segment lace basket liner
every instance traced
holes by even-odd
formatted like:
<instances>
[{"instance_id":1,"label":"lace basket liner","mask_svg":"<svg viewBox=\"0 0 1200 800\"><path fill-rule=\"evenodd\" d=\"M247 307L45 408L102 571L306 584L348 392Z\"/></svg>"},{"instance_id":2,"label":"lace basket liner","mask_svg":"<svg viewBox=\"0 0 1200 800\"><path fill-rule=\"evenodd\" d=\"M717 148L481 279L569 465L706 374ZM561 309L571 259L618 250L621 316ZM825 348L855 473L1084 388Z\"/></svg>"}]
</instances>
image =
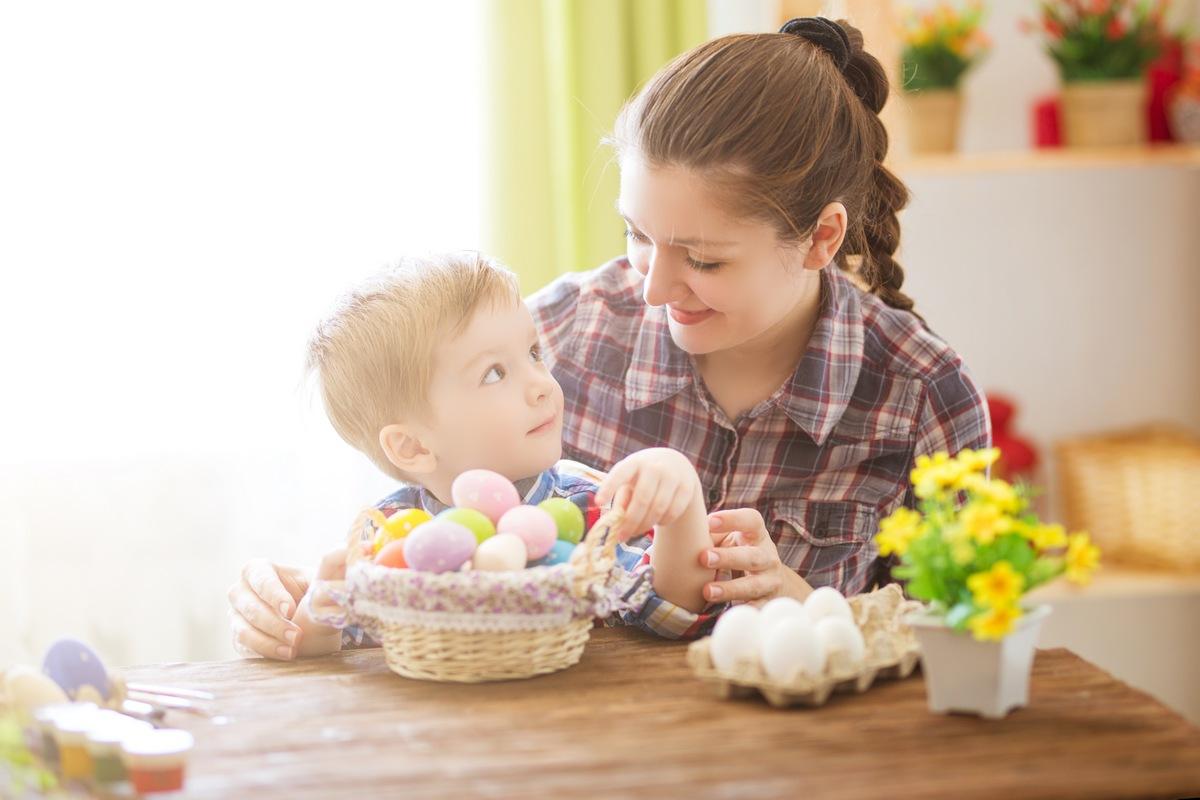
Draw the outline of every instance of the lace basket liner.
<instances>
[{"instance_id":1,"label":"lace basket liner","mask_svg":"<svg viewBox=\"0 0 1200 800\"><path fill-rule=\"evenodd\" d=\"M365 558L356 558L348 565L345 588L335 593L346 613L318 621L337 627L357 624L383 645L389 668L408 677L467 682L527 677L560 669L578 662L595 618L642 607L651 590L651 570L632 575L617 564L615 531L622 517L619 511L609 511L598 520L566 564L503 572L472 571L433 573L375 565ZM373 508L362 513L350 533L351 553L361 552L353 545L364 540L378 524L378 513Z\"/></svg>"},{"instance_id":2,"label":"lace basket liner","mask_svg":"<svg viewBox=\"0 0 1200 800\"><path fill-rule=\"evenodd\" d=\"M724 672L717 669L710 658L710 637L693 642L688 649L688 662L696 676L715 685L720 697L737 698L760 694L773 706L821 706L835 692L865 692L876 679L909 677L919 662L919 650L914 631L904 620L905 614L925 608L920 602L905 599L898 584L890 584L873 592L848 598L857 625L863 633L865 648L863 663L857 665L848 663L838 653L831 657L823 674L816 677L799 675L790 683L779 683L771 680L756 661L740 660L733 671Z\"/></svg>"}]
</instances>

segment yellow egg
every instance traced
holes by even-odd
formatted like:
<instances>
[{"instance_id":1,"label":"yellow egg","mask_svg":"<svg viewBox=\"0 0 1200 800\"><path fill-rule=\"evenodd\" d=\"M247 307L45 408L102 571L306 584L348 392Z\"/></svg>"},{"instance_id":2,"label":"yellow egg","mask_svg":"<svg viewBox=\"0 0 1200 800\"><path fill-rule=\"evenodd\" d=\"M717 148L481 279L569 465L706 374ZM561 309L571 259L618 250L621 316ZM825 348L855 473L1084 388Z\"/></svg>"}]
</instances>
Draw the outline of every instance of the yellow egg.
<instances>
[{"instance_id":1,"label":"yellow egg","mask_svg":"<svg viewBox=\"0 0 1200 800\"><path fill-rule=\"evenodd\" d=\"M68 702L67 696L55 682L43 673L29 666L15 666L6 672L4 678L4 689L9 703L19 711L30 713L35 709L45 705Z\"/></svg>"},{"instance_id":2,"label":"yellow egg","mask_svg":"<svg viewBox=\"0 0 1200 800\"><path fill-rule=\"evenodd\" d=\"M377 554L388 542L407 537L416 527L432 519L432 515L422 509L412 508L398 511L386 519L382 528L377 532L373 542L373 553Z\"/></svg>"}]
</instances>

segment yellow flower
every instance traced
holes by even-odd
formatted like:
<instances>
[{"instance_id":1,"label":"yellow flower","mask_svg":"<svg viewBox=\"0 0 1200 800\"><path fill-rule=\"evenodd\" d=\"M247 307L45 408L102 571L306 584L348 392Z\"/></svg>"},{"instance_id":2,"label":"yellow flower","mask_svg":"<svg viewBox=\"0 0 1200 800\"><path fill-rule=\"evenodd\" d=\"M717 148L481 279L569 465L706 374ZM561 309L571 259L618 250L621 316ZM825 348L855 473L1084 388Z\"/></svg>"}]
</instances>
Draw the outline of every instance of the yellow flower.
<instances>
[{"instance_id":1,"label":"yellow flower","mask_svg":"<svg viewBox=\"0 0 1200 800\"><path fill-rule=\"evenodd\" d=\"M919 536L922 531L922 518L920 513L906 507L900 507L888 517L881 521L879 533L875 536L880 556L887 556L893 553L899 556L903 556L912 540Z\"/></svg>"},{"instance_id":2,"label":"yellow flower","mask_svg":"<svg viewBox=\"0 0 1200 800\"><path fill-rule=\"evenodd\" d=\"M914 492L918 497L923 499L937 495L945 491L958 491L963 478L967 473L960 461L951 459L945 451L936 453L932 456L921 455L916 458L916 467L910 472L910 478L914 486Z\"/></svg>"},{"instance_id":3,"label":"yellow flower","mask_svg":"<svg viewBox=\"0 0 1200 800\"><path fill-rule=\"evenodd\" d=\"M1006 561L997 561L988 572L977 572L967 579L967 588L971 590L971 595L979 605L995 608L1014 604L1021 595L1021 589L1025 588L1025 576L1013 569L1011 564Z\"/></svg>"},{"instance_id":4,"label":"yellow flower","mask_svg":"<svg viewBox=\"0 0 1200 800\"><path fill-rule=\"evenodd\" d=\"M1001 452L998 448L990 448L977 451L968 448L963 450L958 454L957 459L962 466L968 470L981 473L991 466L999 459Z\"/></svg>"},{"instance_id":5,"label":"yellow flower","mask_svg":"<svg viewBox=\"0 0 1200 800\"><path fill-rule=\"evenodd\" d=\"M1026 536L1038 550L1044 550L1060 548L1067 544L1067 538L1063 526L1055 524L1050 525L1040 524L1029 528Z\"/></svg>"},{"instance_id":6,"label":"yellow flower","mask_svg":"<svg viewBox=\"0 0 1200 800\"><path fill-rule=\"evenodd\" d=\"M992 543L996 537L1009 531L1012 526L1012 520L998 507L990 504L975 502L971 502L962 510L959 519L963 529L968 536L975 541L984 545Z\"/></svg>"},{"instance_id":7,"label":"yellow flower","mask_svg":"<svg viewBox=\"0 0 1200 800\"><path fill-rule=\"evenodd\" d=\"M977 473L973 473L963 477L962 488L967 489L978 497L995 505L1006 513L1015 514L1020 510L1023 501L1011 485L1000 479L988 479Z\"/></svg>"},{"instance_id":8,"label":"yellow flower","mask_svg":"<svg viewBox=\"0 0 1200 800\"><path fill-rule=\"evenodd\" d=\"M1023 613L1015 604L990 608L971 617L967 623L975 638L979 640L1000 640L1014 629L1016 623L1021 617Z\"/></svg>"},{"instance_id":9,"label":"yellow flower","mask_svg":"<svg viewBox=\"0 0 1200 800\"><path fill-rule=\"evenodd\" d=\"M1067 580L1080 584L1085 584L1089 582L1093 571L1098 567L1100 552L1098 548L1092 544L1087 533L1080 533L1070 534L1067 543L1067 552L1065 558Z\"/></svg>"}]
</instances>

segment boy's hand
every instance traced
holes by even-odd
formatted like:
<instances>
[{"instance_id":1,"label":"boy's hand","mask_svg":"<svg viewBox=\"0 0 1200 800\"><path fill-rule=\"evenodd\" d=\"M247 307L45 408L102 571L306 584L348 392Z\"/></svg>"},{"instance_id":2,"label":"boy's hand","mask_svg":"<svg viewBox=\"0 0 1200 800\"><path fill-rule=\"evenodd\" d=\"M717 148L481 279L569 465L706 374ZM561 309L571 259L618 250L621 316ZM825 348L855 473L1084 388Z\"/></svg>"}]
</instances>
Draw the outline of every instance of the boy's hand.
<instances>
[{"instance_id":1,"label":"boy's hand","mask_svg":"<svg viewBox=\"0 0 1200 800\"><path fill-rule=\"evenodd\" d=\"M615 500L615 506L624 510L624 520L617 533L621 540L647 530L653 526L671 524L681 517L700 490L699 480L694 467L688 459L677 451L667 448L653 448L633 453L614 466L598 490L595 500L602 507Z\"/></svg>"}]
</instances>

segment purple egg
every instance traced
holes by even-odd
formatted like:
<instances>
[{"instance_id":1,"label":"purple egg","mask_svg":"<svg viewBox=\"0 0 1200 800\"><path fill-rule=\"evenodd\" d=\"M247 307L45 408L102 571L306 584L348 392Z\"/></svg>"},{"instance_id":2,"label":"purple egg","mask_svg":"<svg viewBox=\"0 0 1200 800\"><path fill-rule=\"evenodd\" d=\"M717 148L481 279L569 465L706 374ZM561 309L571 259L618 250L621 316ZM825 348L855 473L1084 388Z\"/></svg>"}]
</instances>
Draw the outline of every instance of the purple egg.
<instances>
[{"instance_id":1,"label":"purple egg","mask_svg":"<svg viewBox=\"0 0 1200 800\"><path fill-rule=\"evenodd\" d=\"M105 667L97 654L83 642L69 638L63 638L52 643L46 652L43 662L43 672L62 688L67 695L74 699L81 688L85 686L92 686L106 701L109 697L109 680Z\"/></svg>"},{"instance_id":2,"label":"purple egg","mask_svg":"<svg viewBox=\"0 0 1200 800\"><path fill-rule=\"evenodd\" d=\"M415 528L404 540L404 557L411 569L438 573L456 571L473 556L477 545L476 535L463 525L443 519L434 519Z\"/></svg>"}]
</instances>

